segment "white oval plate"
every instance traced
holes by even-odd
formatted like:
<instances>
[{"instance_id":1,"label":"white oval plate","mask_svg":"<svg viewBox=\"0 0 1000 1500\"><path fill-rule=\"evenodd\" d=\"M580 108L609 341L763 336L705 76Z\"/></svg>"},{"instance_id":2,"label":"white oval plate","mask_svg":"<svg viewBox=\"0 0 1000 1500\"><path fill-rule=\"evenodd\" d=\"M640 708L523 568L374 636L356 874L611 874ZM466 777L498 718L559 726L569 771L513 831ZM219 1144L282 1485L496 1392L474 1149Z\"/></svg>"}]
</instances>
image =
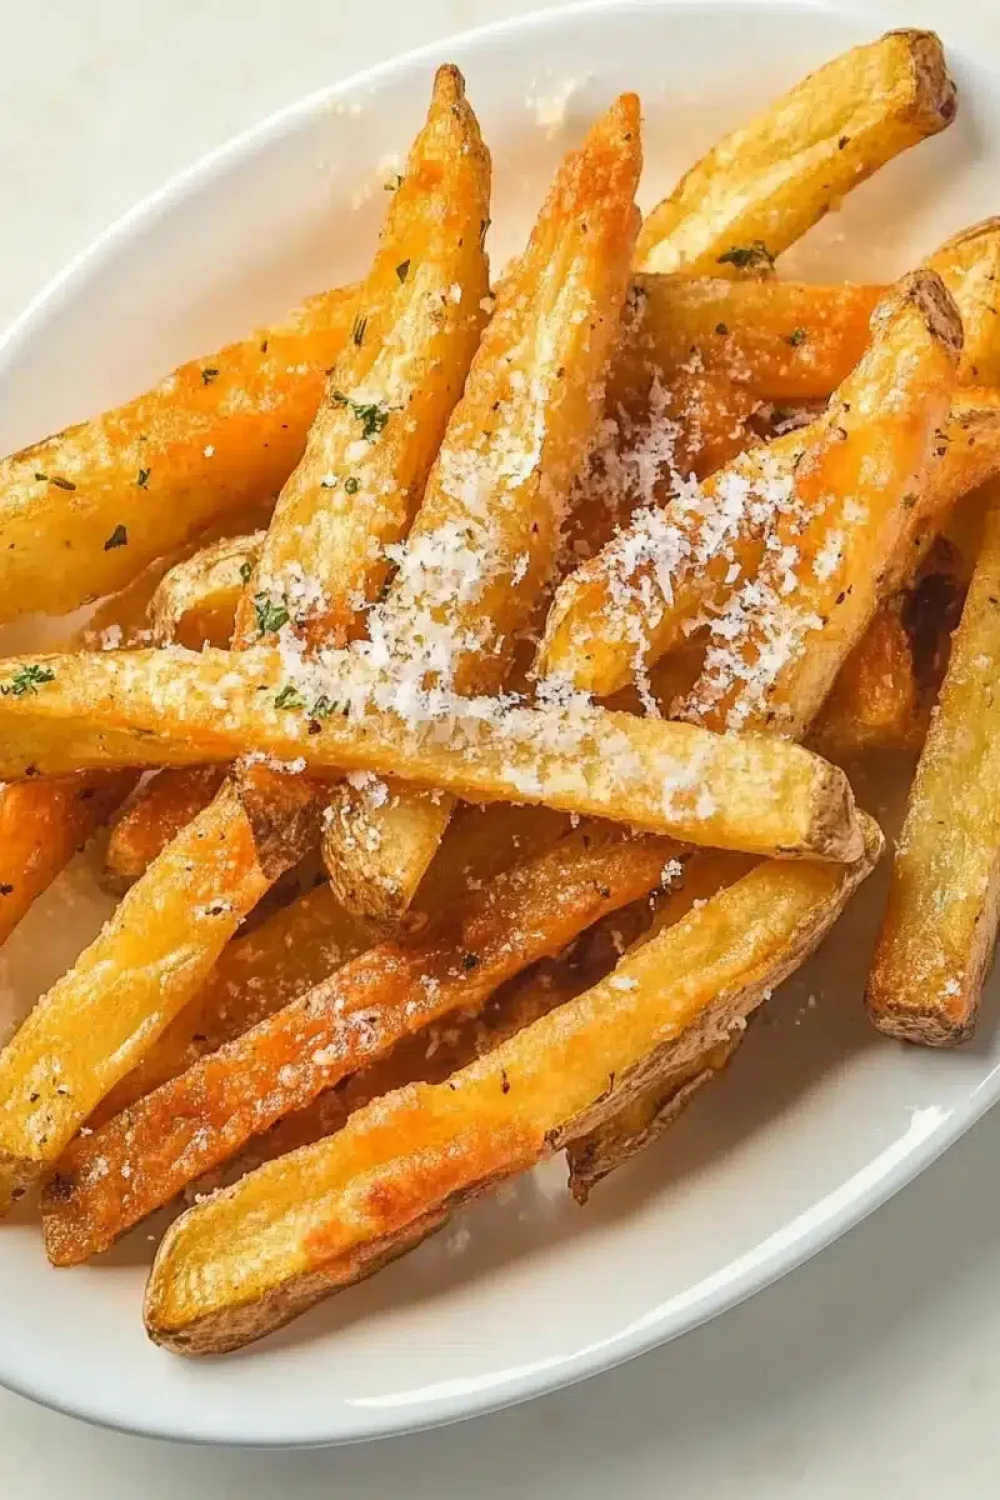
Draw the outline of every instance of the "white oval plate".
<instances>
[{"instance_id":1,"label":"white oval plate","mask_svg":"<svg viewBox=\"0 0 1000 1500\"><path fill-rule=\"evenodd\" d=\"M954 1055L904 1048L875 1037L861 1016L860 991L881 891L869 890L812 965L771 1002L724 1083L707 1091L659 1145L603 1186L584 1212L567 1198L561 1161L516 1183L504 1201L483 1202L408 1257L242 1354L200 1363L173 1358L146 1342L139 1312L152 1238L143 1226L101 1264L66 1272L48 1268L36 1227L18 1221L0 1229L0 1379L16 1391L92 1420L158 1436L251 1444L318 1444L392 1433L487 1410L587 1376L684 1332L766 1285L855 1223L954 1141L998 1097L1000 1047L991 1003L974 1042ZM559 155L620 89L640 91L646 115L644 204L650 205L717 136L813 67L876 31L871 21L827 8L702 3L604 4L502 25L386 65L284 112L200 164L117 224L29 309L0 348L0 451L7 451L140 390L180 360L208 350L315 290L361 273L383 208L387 153L404 150L425 110L433 64L450 57L463 68L495 160L494 265L518 246ZM1000 77L975 58L951 52L962 95L959 123L864 186L786 261L791 270L836 278L883 279L908 266L953 230L1000 208ZM11 1021L74 956L109 906L79 863L32 913L0 956L0 1020ZM0 640L11 651L32 636L22 628Z\"/></svg>"}]
</instances>

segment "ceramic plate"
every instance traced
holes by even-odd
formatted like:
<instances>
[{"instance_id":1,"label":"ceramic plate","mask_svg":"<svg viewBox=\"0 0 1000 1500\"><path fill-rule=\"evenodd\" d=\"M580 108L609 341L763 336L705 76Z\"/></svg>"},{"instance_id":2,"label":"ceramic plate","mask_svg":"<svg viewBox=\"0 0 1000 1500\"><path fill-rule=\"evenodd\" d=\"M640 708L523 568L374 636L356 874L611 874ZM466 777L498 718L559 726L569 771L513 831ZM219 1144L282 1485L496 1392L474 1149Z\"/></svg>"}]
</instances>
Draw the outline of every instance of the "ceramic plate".
<instances>
[{"instance_id":1,"label":"ceramic plate","mask_svg":"<svg viewBox=\"0 0 1000 1500\"><path fill-rule=\"evenodd\" d=\"M953 1055L904 1048L874 1036L860 1013L861 986L881 892L874 881L815 961L772 1000L722 1086L708 1090L656 1148L604 1185L583 1212L568 1199L560 1160L456 1218L447 1230L384 1272L239 1355L196 1363L169 1356L146 1342L140 1318L141 1291L153 1247L144 1225L101 1264L59 1273L47 1267L36 1227L16 1221L0 1230L0 1381L34 1398L86 1418L149 1434L194 1440L291 1445L344 1441L438 1423L518 1400L594 1373L688 1330L772 1281L859 1220L967 1129L1000 1091L997 1005L988 1002L976 1041ZM518 247L559 156L622 88L641 92L647 124L643 205L651 205L715 138L828 57L875 34L873 21L837 8L700 2L594 5L491 28L389 64L302 102L207 159L117 224L29 309L0 348L0 451L7 451L141 390L180 360L208 350L287 308L305 293L360 275L372 250L391 153L404 151L424 113L434 64L448 57L462 66L495 161L494 265ZM962 96L958 124L880 173L781 264L797 274L873 280L904 270L953 230L1000 208L1000 73L955 46L950 55ZM109 907L81 862L44 899L0 955L0 1018L10 1022L72 958ZM892 810L878 788L860 786L861 797L890 820ZM11 652L40 635L22 627L0 640Z\"/></svg>"}]
</instances>

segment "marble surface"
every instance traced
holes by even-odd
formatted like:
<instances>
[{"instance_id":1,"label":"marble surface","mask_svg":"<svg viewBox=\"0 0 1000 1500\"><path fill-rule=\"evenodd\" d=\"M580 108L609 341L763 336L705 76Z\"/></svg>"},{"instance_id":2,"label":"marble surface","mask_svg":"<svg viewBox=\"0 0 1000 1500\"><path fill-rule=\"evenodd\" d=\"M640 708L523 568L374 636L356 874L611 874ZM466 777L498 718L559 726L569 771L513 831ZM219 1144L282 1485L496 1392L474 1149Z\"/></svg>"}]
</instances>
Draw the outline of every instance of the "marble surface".
<instances>
[{"instance_id":1,"label":"marble surface","mask_svg":"<svg viewBox=\"0 0 1000 1500\"><path fill-rule=\"evenodd\" d=\"M433 1433L325 1453L242 1453L154 1443L91 1429L0 1392L0 1466L5 1492L32 1497L239 1497L244 1500L347 1494L354 1500L460 1495L537 1497L672 1494L695 1500L831 1500L836 1497L976 1500L997 1495L1000 1437L995 1415L1000 1394L1000 1195L995 1190L1000 1118L988 1118L928 1173L844 1240L774 1287L685 1339L602 1378L527 1406ZM491 19L536 9L530 0L266 0L33 0L0 0L4 66L0 88L0 324L5 323L76 250L164 177L277 106L386 55ZM858 8L889 23L937 23L1000 51L1000 16L993 0L881 0Z\"/></svg>"}]
</instances>

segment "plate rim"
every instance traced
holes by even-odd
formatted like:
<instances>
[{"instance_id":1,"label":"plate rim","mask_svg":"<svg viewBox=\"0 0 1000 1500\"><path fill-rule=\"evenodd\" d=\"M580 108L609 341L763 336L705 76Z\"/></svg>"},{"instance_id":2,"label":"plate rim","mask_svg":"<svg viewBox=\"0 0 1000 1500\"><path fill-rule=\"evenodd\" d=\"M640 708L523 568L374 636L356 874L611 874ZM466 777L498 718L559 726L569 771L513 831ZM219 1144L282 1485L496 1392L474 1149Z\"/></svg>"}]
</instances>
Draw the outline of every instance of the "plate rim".
<instances>
[{"instance_id":1,"label":"plate rim","mask_svg":"<svg viewBox=\"0 0 1000 1500\"><path fill-rule=\"evenodd\" d=\"M150 1417L134 1421L109 1414L87 1397L84 1383L77 1401L60 1398L0 1365L0 1386L45 1408L110 1431L190 1445L279 1451L342 1446L428 1430L508 1408L571 1386L623 1364L700 1327L774 1284L865 1220L923 1172L978 1123L1000 1097L1000 1062L972 1090L966 1107L952 1108L910 1149L889 1162L873 1184L868 1179L871 1168L895 1153L893 1146L843 1185L846 1194L818 1225L802 1213L774 1233L785 1242L760 1261L760 1245L750 1263L718 1289L701 1291L678 1327L676 1314L650 1312L639 1329L627 1327L569 1355L550 1357L531 1367L495 1376L478 1389L390 1408L391 1416L360 1424L355 1431L278 1436L258 1431L185 1431ZM10 362L33 336L39 320L55 314L104 255L136 231L153 228L181 199L211 185L227 168L317 113L418 66L438 63L452 49L483 48L506 36L570 24L578 18L658 11L664 14L718 10L757 10L772 17L809 11L830 19L855 21L876 30L904 25L899 15L887 15L880 0L872 8L859 0L572 0L455 32L390 57L284 104L175 172L93 236L32 297L0 334L0 368ZM954 61L965 62L970 48L967 26L945 19L910 23L938 28ZM847 1192L859 1176L866 1182ZM1000 77L1000 58L993 67Z\"/></svg>"}]
</instances>

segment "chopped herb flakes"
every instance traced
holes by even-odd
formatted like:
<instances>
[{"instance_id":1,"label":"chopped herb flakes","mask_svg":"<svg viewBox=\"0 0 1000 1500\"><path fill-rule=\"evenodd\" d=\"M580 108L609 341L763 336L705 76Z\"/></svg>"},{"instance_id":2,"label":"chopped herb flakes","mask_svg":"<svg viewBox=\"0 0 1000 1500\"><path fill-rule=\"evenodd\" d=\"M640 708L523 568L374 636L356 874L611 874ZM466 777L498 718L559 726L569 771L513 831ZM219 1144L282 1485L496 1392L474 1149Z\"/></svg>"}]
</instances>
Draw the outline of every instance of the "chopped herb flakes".
<instances>
[{"instance_id":1,"label":"chopped herb flakes","mask_svg":"<svg viewBox=\"0 0 1000 1500\"><path fill-rule=\"evenodd\" d=\"M717 258L718 264L731 264L740 269L757 268L761 267L774 268L775 257L761 240L755 240L744 246L733 246Z\"/></svg>"},{"instance_id":2,"label":"chopped herb flakes","mask_svg":"<svg viewBox=\"0 0 1000 1500\"><path fill-rule=\"evenodd\" d=\"M398 278L401 283L405 282L407 278L411 262L408 258L396 265L396 273Z\"/></svg>"},{"instance_id":3,"label":"chopped herb flakes","mask_svg":"<svg viewBox=\"0 0 1000 1500\"><path fill-rule=\"evenodd\" d=\"M274 698L274 706L279 709L300 709L304 707L304 701L297 689L291 684L286 684Z\"/></svg>"},{"instance_id":4,"label":"chopped herb flakes","mask_svg":"<svg viewBox=\"0 0 1000 1500\"><path fill-rule=\"evenodd\" d=\"M289 621L289 612L283 604L273 602L264 594L257 594L254 599L254 605L258 634L277 633Z\"/></svg>"},{"instance_id":5,"label":"chopped herb flakes","mask_svg":"<svg viewBox=\"0 0 1000 1500\"><path fill-rule=\"evenodd\" d=\"M119 523L114 529L111 535L104 544L104 551L106 552L121 547L126 546L128 542L128 535L126 526Z\"/></svg>"},{"instance_id":6,"label":"chopped herb flakes","mask_svg":"<svg viewBox=\"0 0 1000 1500\"><path fill-rule=\"evenodd\" d=\"M345 481L345 491L348 495L352 495L356 494L359 488L359 480L354 476L349 476Z\"/></svg>"},{"instance_id":7,"label":"chopped herb flakes","mask_svg":"<svg viewBox=\"0 0 1000 1500\"><path fill-rule=\"evenodd\" d=\"M55 675L52 670L40 667L36 663L21 668L17 671L9 684L0 685L0 695L7 696L22 697L30 693L36 693L40 684L48 683L55 680Z\"/></svg>"},{"instance_id":8,"label":"chopped herb flakes","mask_svg":"<svg viewBox=\"0 0 1000 1500\"><path fill-rule=\"evenodd\" d=\"M723 322L719 322L715 328L716 335L724 336L728 335L729 331L727 324Z\"/></svg>"},{"instance_id":9,"label":"chopped herb flakes","mask_svg":"<svg viewBox=\"0 0 1000 1500\"><path fill-rule=\"evenodd\" d=\"M219 376L219 372L218 368L206 367L201 369L201 375L202 381L205 386L210 385Z\"/></svg>"},{"instance_id":10,"label":"chopped herb flakes","mask_svg":"<svg viewBox=\"0 0 1000 1500\"><path fill-rule=\"evenodd\" d=\"M797 327L787 336L787 343L793 347L797 347L805 341L806 337L806 333L805 329L801 327Z\"/></svg>"},{"instance_id":11,"label":"chopped herb flakes","mask_svg":"<svg viewBox=\"0 0 1000 1500\"><path fill-rule=\"evenodd\" d=\"M383 403L368 403L356 402L339 390L332 393L332 400L335 405L348 407L356 418L362 423L362 437L370 442L383 431L388 421L390 412L388 407Z\"/></svg>"},{"instance_id":12,"label":"chopped herb flakes","mask_svg":"<svg viewBox=\"0 0 1000 1500\"><path fill-rule=\"evenodd\" d=\"M7 896L13 893L14 888L13 884L4 882L0 884L0 896Z\"/></svg>"},{"instance_id":13,"label":"chopped herb flakes","mask_svg":"<svg viewBox=\"0 0 1000 1500\"><path fill-rule=\"evenodd\" d=\"M488 216L481 220L480 233L480 246L484 244L486 236L491 224L491 218Z\"/></svg>"},{"instance_id":14,"label":"chopped herb flakes","mask_svg":"<svg viewBox=\"0 0 1000 1500\"><path fill-rule=\"evenodd\" d=\"M138 473L137 482L138 487L143 488L148 488L148 482L152 471L148 468L140 468Z\"/></svg>"},{"instance_id":15,"label":"chopped herb flakes","mask_svg":"<svg viewBox=\"0 0 1000 1500\"><path fill-rule=\"evenodd\" d=\"M57 476L51 476L48 482L59 489L67 491L75 491L77 487L76 484L64 478Z\"/></svg>"},{"instance_id":16,"label":"chopped herb flakes","mask_svg":"<svg viewBox=\"0 0 1000 1500\"><path fill-rule=\"evenodd\" d=\"M254 570L251 562L247 561L240 565L239 575L244 585L250 582Z\"/></svg>"},{"instance_id":17,"label":"chopped herb flakes","mask_svg":"<svg viewBox=\"0 0 1000 1500\"><path fill-rule=\"evenodd\" d=\"M385 192L396 192L401 186L404 179L402 174L398 172L393 172L383 184Z\"/></svg>"},{"instance_id":18,"label":"chopped herb flakes","mask_svg":"<svg viewBox=\"0 0 1000 1500\"><path fill-rule=\"evenodd\" d=\"M352 338L355 346L361 347L363 343L367 324L367 317L359 317L355 318L352 330Z\"/></svg>"}]
</instances>

